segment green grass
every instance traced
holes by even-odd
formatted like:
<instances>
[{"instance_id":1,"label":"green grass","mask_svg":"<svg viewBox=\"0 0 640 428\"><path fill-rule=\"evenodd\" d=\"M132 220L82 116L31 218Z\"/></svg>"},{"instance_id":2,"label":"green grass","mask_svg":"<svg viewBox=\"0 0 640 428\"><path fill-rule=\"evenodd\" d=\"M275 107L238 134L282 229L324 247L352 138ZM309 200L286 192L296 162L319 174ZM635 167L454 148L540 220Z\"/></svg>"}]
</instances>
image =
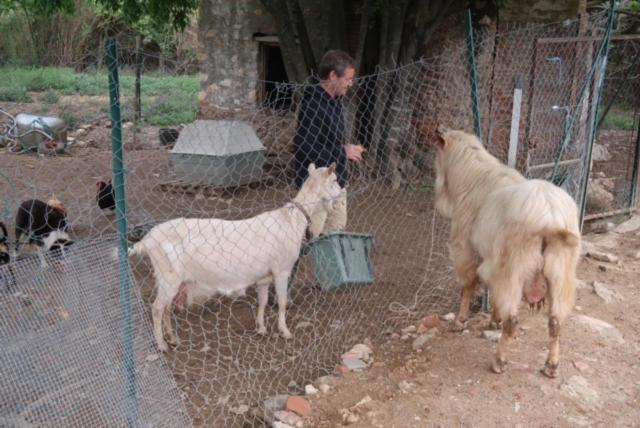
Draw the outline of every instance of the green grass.
<instances>
[{"instance_id":1,"label":"green grass","mask_svg":"<svg viewBox=\"0 0 640 428\"><path fill-rule=\"evenodd\" d=\"M38 99L39 102L47 104L54 104L58 102L60 98L58 94L55 90L48 90L42 94Z\"/></svg>"},{"instance_id":2,"label":"green grass","mask_svg":"<svg viewBox=\"0 0 640 428\"><path fill-rule=\"evenodd\" d=\"M58 68L0 67L0 75L4 76L0 88L0 101L31 102L30 92L45 92L39 98L40 103L55 104L59 102L59 94L64 95L99 96L109 97L108 77L106 72L78 73L70 68ZM170 126L195 121L198 105L198 92L200 88L199 79L195 76L181 76L163 75L159 73L142 74L141 84L142 106L145 122L154 126ZM121 72L119 77L121 99L123 104L122 113L123 120L129 120L132 116L132 99L134 92L135 78L133 74Z\"/></svg>"},{"instance_id":3,"label":"green grass","mask_svg":"<svg viewBox=\"0 0 640 428\"><path fill-rule=\"evenodd\" d=\"M634 117L630 114L621 113L615 112L609 112L605 118L602 125L606 129L632 130L635 128L634 123Z\"/></svg>"},{"instance_id":4,"label":"green grass","mask_svg":"<svg viewBox=\"0 0 640 428\"><path fill-rule=\"evenodd\" d=\"M24 86L16 85L9 85L7 86L0 86L0 101L11 102L31 102L32 98L31 97Z\"/></svg>"}]
</instances>

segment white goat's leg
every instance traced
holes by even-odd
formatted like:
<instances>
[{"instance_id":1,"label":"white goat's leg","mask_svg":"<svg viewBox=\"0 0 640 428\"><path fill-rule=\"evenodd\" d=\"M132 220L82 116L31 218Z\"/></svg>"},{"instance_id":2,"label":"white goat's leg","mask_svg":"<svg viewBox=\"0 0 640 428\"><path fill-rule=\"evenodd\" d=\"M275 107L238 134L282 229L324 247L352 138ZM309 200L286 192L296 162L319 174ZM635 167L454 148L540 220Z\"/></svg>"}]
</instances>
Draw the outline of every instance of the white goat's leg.
<instances>
[{"instance_id":1,"label":"white goat's leg","mask_svg":"<svg viewBox=\"0 0 640 428\"><path fill-rule=\"evenodd\" d=\"M152 312L153 330L156 341L159 349L164 352L168 351L168 346L164 339L163 328L163 320L166 308L168 307L166 300L160 295L158 295L155 300L152 306Z\"/></svg>"},{"instance_id":2,"label":"white goat's leg","mask_svg":"<svg viewBox=\"0 0 640 428\"><path fill-rule=\"evenodd\" d=\"M164 333L166 333L167 341L170 345L175 346L177 343L177 338L172 326L171 319L171 315L173 311L173 305L170 304L165 306L163 313L163 325Z\"/></svg>"},{"instance_id":3,"label":"white goat's leg","mask_svg":"<svg viewBox=\"0 0 640 428\"><path fill-rule=\"evenodd\" d=\"M262 335L266 335L266 328L264 322L265 307L266 307L268 299L269 286L269 282L258 282L256 285L257 289L258 299L258 310L256 319L257 325L257 330L258 334Z\"/></svg>"},{"instance_id":4,"label":"white goat's leg","mask_svg":"<svg viewBox=\"0 0 640 428\"><path fill-rule=\"evenodd\" d=\"M275 289L278 303L278 328L284 338L288 339L292 338L292 334L287 327L286 322L286 309L288 298L287 289L290 272L284 272L274 276Z\"/></svg>"}]
</instances>

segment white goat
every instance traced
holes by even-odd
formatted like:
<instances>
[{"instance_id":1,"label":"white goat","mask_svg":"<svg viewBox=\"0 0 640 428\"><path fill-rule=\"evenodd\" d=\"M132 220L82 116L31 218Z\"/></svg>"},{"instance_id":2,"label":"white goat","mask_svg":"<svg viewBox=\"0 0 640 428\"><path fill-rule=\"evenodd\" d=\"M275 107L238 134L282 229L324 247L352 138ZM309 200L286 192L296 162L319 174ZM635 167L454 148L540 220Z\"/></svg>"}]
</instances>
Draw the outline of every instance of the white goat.
<instances>
[{"instance_id":1,"label":"white goat","mask_svg":"<svg viewBox=\"0 0 640 428\"><path fill-rule=\"evenodd\" d=\"M312 163L308 168L309 176L293 200L282 207L244 220L231 221L219 219L174 219L156 226L139 242L131 249L130 254L147 254L153 266L157 289L157 296L152 306L152 315L154 335L160 350L167 351L168 347L163 335L163 323L170 343L175 345L176 339L170 323L171 304L181 305L185 300L187 304L204 301L219 293L228 296L242 296L248 287L255 284L257 288L259 306L256 320L259 334L265 334L264 312L268 297L269 283L274 282L278 304L278 327L283 337L288 339L292 337L285 320L288 280L299 254L306 231L316 236L322 229L323 224L313 224L326 216L318 215L321 211L330 209L333 200L340 196L341 189L337 182L334 164L329 167L316 168Z\"/></svg>"}]
</instances>

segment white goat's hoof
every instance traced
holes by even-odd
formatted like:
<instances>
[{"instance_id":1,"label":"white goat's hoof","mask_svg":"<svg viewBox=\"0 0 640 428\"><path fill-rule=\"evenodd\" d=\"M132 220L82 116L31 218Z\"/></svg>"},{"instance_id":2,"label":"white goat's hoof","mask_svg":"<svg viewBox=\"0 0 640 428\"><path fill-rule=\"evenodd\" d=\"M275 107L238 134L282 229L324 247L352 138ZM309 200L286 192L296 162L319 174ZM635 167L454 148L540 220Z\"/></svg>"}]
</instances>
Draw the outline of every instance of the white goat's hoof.
<instances>
[{"instance_id":1,"label":"white goat's hoof","mask_svg":"<svg viewBox=\"0 0 640 428\"><path fill-rule=\"evenodd\" d=\"M262 336L266 335L266 327L260 327L257 329L257 333Z\"/></svg>"},{"instance_id":2,"label":"white goat's hoof","mask_svg":"<svg viewBox=\"0 0 640 428\"><path fill-rule=\"evenodd\" d=\"M157 344L160 351L165 353L168 352L168 347L167 343L163 341L163 342Z\"/></svg>"},{"instance_id":3,"label":"white goat's hoof","mask_svg":"<svg viewBox=\"0 0 640 428\"><path fill-rule=\"evenodd\" d=\"M282 331L281 334L284 339L291 339L293 336L289 330L284 330L286 331Z\"/></svg>"}]
</instances>

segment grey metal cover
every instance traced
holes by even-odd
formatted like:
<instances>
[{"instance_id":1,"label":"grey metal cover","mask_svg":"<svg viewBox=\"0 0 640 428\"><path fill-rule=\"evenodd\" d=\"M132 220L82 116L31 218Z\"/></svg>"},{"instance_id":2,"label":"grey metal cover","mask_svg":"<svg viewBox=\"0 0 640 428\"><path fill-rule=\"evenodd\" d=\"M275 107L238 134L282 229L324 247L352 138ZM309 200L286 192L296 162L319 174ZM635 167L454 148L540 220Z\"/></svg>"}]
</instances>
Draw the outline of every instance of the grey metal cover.
<instances>
[{"instance_id":1,"label":"grey metal cover","mask_svg":"<svg viewBox=\"0 0 640 428\"><path fill-rule=\"evenodd\" d=\"M177 142L172 150L173 154L190 154L220 156L235 155L250 152L266 150L265 149L252 127L245 122L237 120L198 120L186 126L181 132Z\"/></svg>"}]
</instances>

